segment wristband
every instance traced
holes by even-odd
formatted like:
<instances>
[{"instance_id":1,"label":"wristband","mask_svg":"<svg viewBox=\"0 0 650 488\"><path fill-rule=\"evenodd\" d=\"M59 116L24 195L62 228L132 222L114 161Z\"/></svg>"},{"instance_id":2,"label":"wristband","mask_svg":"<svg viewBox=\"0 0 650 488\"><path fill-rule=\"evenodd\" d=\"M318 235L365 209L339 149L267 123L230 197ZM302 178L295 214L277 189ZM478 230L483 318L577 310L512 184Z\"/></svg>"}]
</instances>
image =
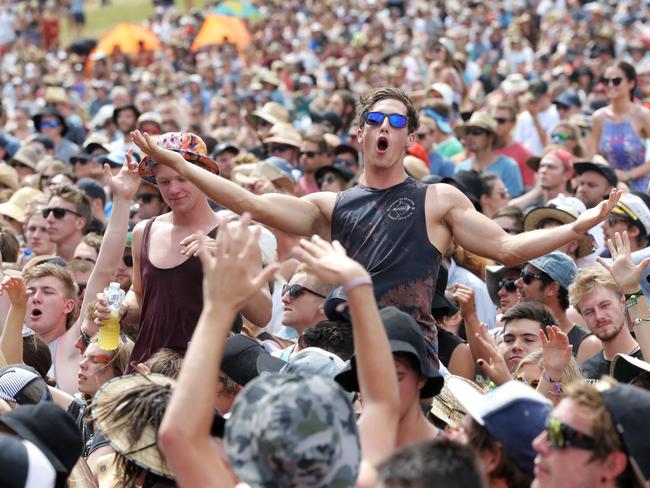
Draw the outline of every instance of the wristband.
<instances>
[{"instance_id":1,"label":"wristband","mask_svg":"<svg viewBox=\"0 0 650 488\"><path fill-rule=\"evenodd\" d=\"M644 296L642 291L632 294L626 294L625 297L625 310L627 310L637 305L638 303L638 299L643 296Z\"/></svg>"},{"instance_id":2,"label":"wristband","mask_svg":"<svg viewBox=\"0 0 650 488\"><path fill-rule=\"evenodd\" d=\"M542 376L544 380L548 382L553 385L553 391L549 393L555 396L559 396L563 393L562 392L561 380L555 380L549 376L545 371Z\"/></svg>"},{"instance_id":3,"label":"wristband","mask_svg":"<svg viewBox=\"0 0 650 488\"><path fill-rule=\"evenodd\" d=\"M354 278L341 286L346 295L353 289L360 286L367 285L373 286L372 279L368 276Z\"/></svg>"},{"instance_id":4,"label":"wristband","mask_svg":"<svg viewBox=\"0 0 650 488\"><path fill-rule=\"evenodd\" d=\"M650 317L645 317L647 318L636 318L633 322L633 326L640 326L650 322Z\"/></svg>"},{"instance_id":5,"label":"wristband","mask_svg":"<svg viewBox=\"0 0 650 488\"><path fill-rule=\"evenodd\" d=\"M644 295L644 293L642 289L639 290L633 293L625 294L624 295L626 301L631 298L633 297L636 299Z\"/></svg>"}]
</instances>

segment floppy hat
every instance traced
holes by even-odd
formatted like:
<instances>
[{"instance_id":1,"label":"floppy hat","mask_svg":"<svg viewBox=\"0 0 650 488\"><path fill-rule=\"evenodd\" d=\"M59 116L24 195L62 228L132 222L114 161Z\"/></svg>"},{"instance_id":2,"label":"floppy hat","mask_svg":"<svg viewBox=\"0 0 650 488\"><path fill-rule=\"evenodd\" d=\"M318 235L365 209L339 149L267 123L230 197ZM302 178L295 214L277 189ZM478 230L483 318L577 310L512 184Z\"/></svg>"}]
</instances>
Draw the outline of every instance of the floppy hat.
<instances>
[{"instance_id":1,"label":"floppy hat","mask_svg":"<svg viewBox=\"0 0 650 488\"><path fill-rule=\"evenodd\" d=\"M617 353L611 363L610 370L611 375L618 381L622 383L630 383L635 377L644 372L650 372L650 363L625 354Z\"/></svg>"},{"instance_id":2,"label":"floppy hat","mask_svg":"<svg viewBox=\"0 0 650 488\"><path fill-rule=\"evenodd\" d=\"M265 143L271 143L286 144L294 147L299 148L302 142L302 138L299 132L288 124L278 124L272 128L272 135L262 141Z\"/></svg>"},{"instance_id":3,"label":"floppy hat","mask_svg":"<svg viewBox=\"0 0 650 488\"><path fill-rule=\"evenodd\" d=\"M608 183L613 187L616 187L618 183L618 178L614 168L608 164L586 161L574 162L573 166L577 174L580 175L588 171L592 171L600 174L607 179Z\"/></svg>"},{"instance_id":4,"label":"floppy hat","mask_svg":"<svg viewBox=\"0 0 650 488\"><path fill-rule=\"evenodd\" d=\"M530 264L546 274L554 281L558 282L563 289L568 290L570 286L574 281L577 274L577 267L574 261L566 254L560 251L554 251L545 255L529 261Z\"/></svg>"},{"instance_id":5,"label":"floppy hat","mask_svg":"<svg viewBox=\"0 0 650 488\"><path fill-rule=\"evenodd\" d=\"M15 169L6 163L0 163L0 185L3 185L11 189L16 190L20 187L19 183L17 173Z\"/></svg>"},{"instance_id":6,"label":"floppy hat","mask_svg":"<svg viewBox=\"0 0 650 488\"><path fill-rule=\"evenodd\" d=\"M37 164L41 158L42 155L40 151L32 147L27 146L23 146L17 150L13 157L9 161L10 165L15 161L35 170Z\"/></svg>"},{"instance_id":7,"label":"floppy hat","mask_svg":"<svg viewBox=\"0 0 650 488\"><path fill-rule=\"evenodd\" d=\"M495 139L494 143L494 147L500 147L503 143L503 138L497 134L496 130L497 126L496 120L486 111L478 111L473 113L468 121L456 127L455 132L457 137L464 137L467 129L470 127L477 127L486 131L494 135Z\"/></svg>"},{"instance_id":8,"label":"floppy hat","mask_svg":"<svg viewBox=\"0 0 650 488\"><path fill-rule=\"evenodd\" d=\"M186 160L214 174L219 174L219 168L217 163L208 157L206 144L200 137L192 133L186 132L169 132L155 137L155 143L161 147L179 153ZM140 162L138 167L141 178L153 185L157 186L156 180L153 169L155 162L148 154Z\"/></svg>"},{"instance_id":9,"label":"floppy hat","mask_svg":"<svg viewBox=\"0 0 650 488\"><path fill-rule=\"evenodd\" d=\"M354 174L346 165L340 164L335 164L319 168L314 174L319 190L322 186L322 183L324 178L327 173L333 173L337 175L346 182L350 181L354 178Z\"/></svg>"},{"instance_id":10,"label":"floppy hat","mask_svg":"<svg viewBox=\"0 0 650 488\"><path fill-rule=\"evenodd\" d=\"M42 118L47 116L57 118L62 128L61 136L64 136L68 132L68 127L64 117L61 114L56 108L52 106L48 106L44 111L37 114L32 117L32 120L36 129L40 132L40 126Z\"/></svg>"},{"instance_id":11,"label":"floppy hat","mask_svg":"<svg viewBox=\"0 0 650 488\"><path fill-rule=\"evenodd\" d=\"M26 215L27 204L35 197L42 195L42 192L32 187L24 187L19 189L12 195L8 201L0 204L0 215L4 215L22 223L24 222Z\"/></svg>"},{"instance_id":12,"label":"floppy hat","mask_svg":"<svg viewBox=\"0 0 650 488\"><path fill-rule=\"evenodd\" d=\"M509 381L484 395L463 381L452 377L449 381L449 389L470 416L504 446L508 454L519 468L528 473L532 473L536 454L531 443L545 428L546 419L550 413L552 406L551 402L535 390L521 382Z\"/></svg>"},{"instance_id":13,"label":"floppy hat","mask_svg":"<svg viewBox=\"0 0 650 488\"><path fill-rule=\"evenodd\" d=\"M442 375L432 365L427 356L423 332L421 328L411 316L393 307L386 307L379 312L390 344L391 352L396 353L409 353L416 357L419 365L420 373L427 379L420 393L420 398L430 398L436 395L442 387L444 382ZM356 369L356 353L351 358L346 369L336 376L336 381L348 391L358 392L359 388Z\"/></svg>"},{"instance_id":14,"label":"floppy hat","mask_svg":"<svg viewBox=\"0 0 650 488\"><path fill-rule=\"evenodd\" d=\"M467 412L449 388L449 381L452 379L462 381L482 395L484 393L477 384L465 378L458 376L449 374L444 377L444 385L440 392L433 398L430 413L447 424L452 427L460 426Z\"/></svg>"},{"instance_id":15,"label":"floppy hat","mask_svg":"<svg viewBox=\"0 0 650 488\"><path fill-rule=\"evenodd\" d=\"M501 280L503 280L508 272L514 270L520 271L523 267L523 265L517 265L508 267L503 265L490 265L485 267L485 274L486 278L485 280L489 295L493 303L497 306L499 306L500 300L498 295L499 289L498 285Z\"/></svg>"},{"instance_id":16,"label":"floppy hat","mask_svg":"<svg viewBox=\"0 0 650 488\"><path fill-rule=\"evenodd\" d=\"M127 395L135 389L154 385L162 390L169 390L170 396L176 381L163 375L150 373L146 375L140 374L133 374L115 378L105 383L95 394L92 405L92 412L96 423L116 451L139 466L153 473L174 480L174 475L157 445L157 430L155 426L147 424L138 438L134 438L133 434L129 429L129 421L122 412L132 401ZM120 404L114 404L120 398Z\"/></svg>"},{"instance_id":17,"label":"floppy hat","mask_svg":"<svg viewBox=\"0 0 650 488\"><path fill-rule=\"evenodd\" d=\"M537 229L540 223L548 219L552 219L564 224L575 222L578 218L580 214L586 210L584 203L577 198L561 195L549 201L546 206L535 208L528 213L524 220L524 231L529 231ZM580 238L580 242L578 250L578 257L582 257L590 254L593 250L593 241L591 235L585 235Z\"/></svg>"},{"instance_id":18,"label":"floppy hat","mask_svg":"<svg viewBox=\"0 0 650 488\"><path fill-rule=\"evenodd\" d=\"M137 107L133 104L127 104L114 108L112 115L112 121L116 124L117 124L117 120L120 112L126 110L132 110L135 115L135 119L137 120L141 114Z\"/></svg>"},{"instance_id":19,"label":"floppy hat","mask_svg":"<svg viewBox=\"0 0 650 488\"><path fill-rule=\"evenodd\" d=\"M18 435L21 439L26 440L36 445L45 455L56 471L58 473L69 475L83 451L83 446L81 434L73 418L62 408L50 402L41 402L35 405L23 405L0 416L0 423L5 425Z\"/></svg>"},{"instance_id":20,"label":"floppy hat","mask_svg":"<svg viewBox=\"0 0 650 488\"><path fill-rule=\"evenodd\" d=\"M359 437L354 410L344 391L333 381L320 376L301 376L293 374L270 373L260 376L249 383L240 393L235 401L225 428L224 446L233 470L242 481L253 486L280 486L288 488L309 487L317 488L334 487L350 487L354 485L359 472L361 457Z\"/></svg>"},{"instance_id":21,"label":"floppy hat","mask_svg":"<svg viewBox=\"0 0 650 488\"><path fill-rule=\"evenodd\" d=\"M274 125L280 122L289 123L289 113L287 109L277 102L268 102L263 105L263 107L246 116L246 119L254 128L257 124L257 119L261 119L272 125Z\"/></svg>"},{"instance_id":22,"label":"floppy hat","mask_svg":"<svg viewBox=\"0 0 650 488\"><path fill-rule=\"evenodd\" d=\"M260 373L265 372L276 372L286 374L294 374L308 376L319 375L333 380L337 374L344 370L346 363L338 356L326 350L316 347L308 347L294 354L286 361L271 355L259 355L257 359L257 368Z\"/></svg>"},{"instance_id":23,"label":"floppy hat","mask_svg":"<svg viewBox=\"0 0 650 488\"><path fill-rule=\"evenodd\" d=\"M650 235L650 209L640 197L631 193L624 193L620 198L616 205L611 212L616 215L623 216L641 224L645 230L646 235Z\"/></svg>"},{"instance_id":24,"label":"floppy hat","mask_svg":"<svg viewBox=\"0 0 650 488\"><path fill-rule=\"evenodd\" d=\"M54 468L46 456L35 444L4 433L0 433L0 473L2 473L2 486L6 488L54 488L57 475Z\"/></svg>"}]
</instances>

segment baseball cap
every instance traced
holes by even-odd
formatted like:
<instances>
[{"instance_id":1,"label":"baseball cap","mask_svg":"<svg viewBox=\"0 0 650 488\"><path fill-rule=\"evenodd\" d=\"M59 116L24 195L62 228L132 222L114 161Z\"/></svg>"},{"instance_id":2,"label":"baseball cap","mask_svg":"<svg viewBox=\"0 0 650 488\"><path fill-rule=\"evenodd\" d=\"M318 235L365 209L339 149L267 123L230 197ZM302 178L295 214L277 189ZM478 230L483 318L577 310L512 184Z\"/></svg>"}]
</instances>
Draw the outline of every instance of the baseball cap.
<instances>
[{"instance_id":1,"label":"baseball cap","mask_svg":"<svg viewBox=\"0 0 650 488\"><path fill-rule=\"evenodd\" d=\"M635 386L624 384L618 384L608 388L596 386L600 389L607 408L611 415L616 429L622 440L628 455L628 459L638 477L644 482L650 478L650 430L646 417L639 412L650 412L650 392Z\"/></svg>"},{"instance_id":2,"label":"baseball cap","mask_svg":"<svg viewBox=\"0 0 650 488\"><path fill-rule=\"evenodd\" d=\"M488 189L481 178L479 174L473 171L460 170L452 176L444 177L442 178L441 183L450 183L458 188L463 194L469 198L477 209L481 209L480 200L481 196L488 193Z\"/></svg>"},{"instance_id":3,"label":"baseball cap","mask_svg":"<svg viewBox=\"0 0 650 488\"><path fill-rule=\"evenodd\" d=\"M97 159L98 163L102 165L107 164L112 168L118 168L123 166L126 159L126 153L122 152L115 152L115 151L107 154L98 156Z\"/></svg>"},{"instance_id":4,"label":"baseball cap","mask_svg":"<svg viewBox=\"0 0 650 488\"><path fill-rule=\"evenodd\" d=\"M532 446L532 441L545 429L545 421L551 411L552 406L551 402L535 390L521 382L510 381L496 388L486 395L479 393L476 389L457 379L453 378L449 380L449 389L470 416L483 427L499 442L504 446L508 454L519 468L528 473L532 473L536 454Z\"/></svg>"},{"instance_id":5,"label":"baseball cap","mask_svg":"<svg viewBox=\"0 0 650 488\"><path fill-rule=\"evenodd\" d=\"M629 218L630 219L641 224L645 230L646 235L650 235L650 209L639 196L629 193L624 193L619 200L611 213Z\"/></svg>"},{"instance_id":6,"label":"baseball cap","mask_svg":"<svg viewBox=\"0 0 650 488\"><path fill-rule=\"evenodd\" d=\"M95 180L90 178L83 178L77 181L76 185L88 198L92 200L96 199L100 199L105 206L106 200L106 194L102 185Z\"/></svg>"},{"instance_id":7,"label":"baseball cap","mask_svg":"<svg viewBox=\"0 0 650 488\"><path fill-rule=\"evenodd\" d=\"M438 93L444 102L451 107L454 102L454 91L452 87L445 83L439 82L434 83L429 87L428 92L434 92Z\"/></svg>"},{"instance_id":8,"label":"baseball cap","mask_svg":"<svg viewBox=\"0 0 650 488\"><path fill-rule=\"evenodd\" d=\"M559 95L552 103L562 105L568 107L574 106L579 107L583 106L580 99L576 92L570 90L566 90Z\"/></svg>"},{"instance_id":9,"label":"baseball cap","mask_svg":"<svg viewBox=\"0 0 650 488\"><path fill-rule=\"evenodd\" d=\"M242 334L235 334L227 338L225 345L221 366L221 370L223 371L238 384L244 386L253 379L258 376L257 362L259 355L269 355L262 345L254 339Z\"/></svg>"},{"instance_id":10,"label":"baseball cap","mask_svg":"<svg viewBox=\"0 0 650 488\"><path fill-rule=\"evenodd\" d=\"M420 372L427 379L420 393L420 398L430 398L438 394L444 383L443 377L437 369L433 367L427 355L426 350L424 336L421 328L411 316L394 307L386 307L379 311L390 344L391 352L396 353L400 352L412 354L418 361ZM336 381L348 391L360 391L356 371L356 354L354 354L345 370L335 377Z\"/></svg>"},{"instance_id":11,"label":"baseball cap","mask_svg":"<svg viewBox=\"0 0 650 488\"><path fill-rule=\"evenodd\" d=\"M545 159L554 159L560 162L564 167L565 171L572 171L573 165L575 158L572 154L564 149L558 148L558 146L553 146L553 149L545 150L542 157L536 156L532 156L526 160L526 165L537 172L541 163Z\"/></svg>"},{"instance_id":12,"label":"baseball cap","mask_svg":"<svg viewBox=\"0 0 650 488\"><path fill-rule=\"evenodd\" d=\"M618 183L618 178L613 167L607 164L600 163L587 161L581 161L579 162L575 162L573 166L577 174L580 175L585 172L590 171L596 172L600 174L606 178L611 187L616 187Z\"/></svg>"},{"instance_id":13,"label":"baseball cap","mask_svg":"<svg viewBox=\"0 0 650 488\"><path fill-rule=\"evenodd\" d=\"M546 274L554 281L558 282L563 289L568 290L570 286L574 281L577 274L577 267L574 261L566 254L560 251L553 251L553 252L529 261L530 264Z\"/></svg>"},{"instance_id":14,"label":"baseball cap","mask_svg":"<svg viewBox=\"0 0 650 488\"><path fill-rule=\"evenodd\" d=\"M0 398L6 401L14 401L21 405L28 404L35 404L44 401L51 401L51 396L47 384L35 369L29 366L20 364L22 365L10 365L0 368Z\"/></svg>"},{"instance_id":15,"label":"baseball cap","mask_svg":"<svg viewBox=\"0 0 650 488\"><path fill-rule=\"evenodd\" d=\"M34 444L28 441L20 439L0 432L0 471L2 475L2 486L6 488L54 488L56 481L56 471L42 451Z\"/></svg>"},{"instance_id":16,"label":"baseball cap","mask_svg":"<svg viewBox=\"0 0 650 488\"><path fill-rule=\"evenodd\" d=\"M344 370L346 364L339 356L318 347L308 347L291 356L288 361L269 355L260 355L257 359L257 367L259 372L275 372L287 374L294 374L311 376L315 375L319 375L333 380L337 374Z\"/></svg>"}]
</instances>

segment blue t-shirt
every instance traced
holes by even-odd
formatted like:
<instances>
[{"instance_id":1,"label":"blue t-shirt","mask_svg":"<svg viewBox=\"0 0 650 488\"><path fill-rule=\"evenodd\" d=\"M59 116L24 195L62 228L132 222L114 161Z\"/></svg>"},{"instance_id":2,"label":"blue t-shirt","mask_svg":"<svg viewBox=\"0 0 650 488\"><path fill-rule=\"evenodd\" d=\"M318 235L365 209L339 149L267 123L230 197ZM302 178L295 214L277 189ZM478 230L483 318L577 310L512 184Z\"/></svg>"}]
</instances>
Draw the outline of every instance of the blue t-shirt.
<instances>
[{"instance_id":1,"label":"blue t-shirt","mask_svg":"<svg viewBox=\"0 0 650 488\"><path fill-rule=\"evenodd\" d=\"M512 197L517 197L524 191L523 183L520 171L516 162L512 159L504 155L500 155L493 164L484 169L484 172L496 174L503 182ZM457 166L456 171L464 170L468 171L472 169L473 161L472 159L467 159Z\"/></svg>"},{"instance_id":2,"label":"blue t-shirt","mask_svg":"<svg viewBox=\"0 0 650 488\"><path fill-rule=\"evenodd\" d=\"M444 177L453 176L455 169L455 165L452 160L444 156L440 152L433 150L428 156L429 160L430 174L439 176Z\"/></svg>"}]
</instances>

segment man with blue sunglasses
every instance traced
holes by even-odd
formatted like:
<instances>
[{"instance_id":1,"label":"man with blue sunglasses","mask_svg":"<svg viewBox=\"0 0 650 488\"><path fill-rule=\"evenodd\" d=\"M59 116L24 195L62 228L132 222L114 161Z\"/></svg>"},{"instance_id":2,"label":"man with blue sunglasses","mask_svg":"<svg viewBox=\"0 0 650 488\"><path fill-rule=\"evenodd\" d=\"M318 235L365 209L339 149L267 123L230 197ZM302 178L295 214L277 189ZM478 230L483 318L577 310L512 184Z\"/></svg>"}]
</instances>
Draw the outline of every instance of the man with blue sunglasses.
<instances>
[{"instance_id":1,"label":"man with blue sunglasses","mask_svg":"<svg viewBox=\"0 0 650 488\"><path fill-rule=\"evenodd\" d=\"M435 280L442 256L453 240L472 252L509 265L529 260L551 251L576 238L605 218L621 196L616 190L612 190L609 199L583 213L576 222L550 230L540 230L515 236L506 234L498 225L476 211L470 201L456 188L446 184L426 185L408 176L405 172L403 162L407 149L414 144L418 127L418 114L411 100L401 89L381 87L361 100L357 140L362 149L364 171L360 176L358 185L341 193L317 192L300 198L276 193L256 195L227 180L186 162L179 154L162 149L147 135L137 131L133 133L136 144L157 162L170 167L194 183L213 200L239 214L250 212L254 220L296 236L318 234L327 239L339 240L350 256L360 262L371 274L379 307L395 306L412 315L424 329L430 355L434 358L438 349L435 322L430 312Z\"/></svg>"}]
</instances>

